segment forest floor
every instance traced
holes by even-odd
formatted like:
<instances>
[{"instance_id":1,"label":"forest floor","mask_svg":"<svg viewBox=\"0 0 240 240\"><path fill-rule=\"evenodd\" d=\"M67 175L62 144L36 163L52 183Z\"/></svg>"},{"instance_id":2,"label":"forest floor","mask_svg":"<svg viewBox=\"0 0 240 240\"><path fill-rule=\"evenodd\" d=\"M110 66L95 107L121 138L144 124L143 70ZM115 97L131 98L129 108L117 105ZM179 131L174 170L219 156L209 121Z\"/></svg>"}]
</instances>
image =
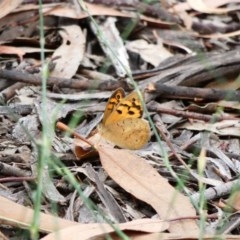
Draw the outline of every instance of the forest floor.
<instances>
[{"instance_id":1,"label":"forest floor","mask_svg":"<svg viewBox=\"0 0 240 240\"><path fill-rule=\"evenodd\" d=\"M136 0L46 1L17 0L13 1L3 0L0 4L0 221L0 239L112 239L240 239L240 196L239 192L240 150L239 90L240 48L240 2L236 0L222 0L142 1Z\"/></svg>"}]
</instances>

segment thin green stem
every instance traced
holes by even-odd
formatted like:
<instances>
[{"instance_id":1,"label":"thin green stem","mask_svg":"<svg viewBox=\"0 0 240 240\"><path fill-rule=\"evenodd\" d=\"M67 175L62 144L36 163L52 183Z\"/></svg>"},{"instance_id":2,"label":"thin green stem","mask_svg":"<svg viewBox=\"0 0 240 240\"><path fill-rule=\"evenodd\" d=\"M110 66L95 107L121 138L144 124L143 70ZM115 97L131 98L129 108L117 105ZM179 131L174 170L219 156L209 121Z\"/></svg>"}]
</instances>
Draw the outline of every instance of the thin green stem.
<instances>
[{"instance_id":1,"label":"thin green stem","mask_svg":"<svg viewBox=\"0 0 240 240\"><path fill-rule=\"evenodd\" d=\"M50 156L50 144L47 132L48 127L47 124L47 107L46 100L47 90L46 92L47 87L48 69L48 65L45 61L44 46L45 48L44 29L44 22L42 8L42 2L43 1L39 0L39 17L40 39L40 44L41 50L40 54L42 65L42 110L41 115L42 113L42 123L43 127L41 143L36 147L38 164L37 167L37 187L34 198L34 213L33 220L32 224L30 228L31 238L34 239L39 239L39 227L40 213L42 196L43 188L43 183L42 178L43 180L44 167L47 166L47 161Z\"/></svg>"}]
</instances>

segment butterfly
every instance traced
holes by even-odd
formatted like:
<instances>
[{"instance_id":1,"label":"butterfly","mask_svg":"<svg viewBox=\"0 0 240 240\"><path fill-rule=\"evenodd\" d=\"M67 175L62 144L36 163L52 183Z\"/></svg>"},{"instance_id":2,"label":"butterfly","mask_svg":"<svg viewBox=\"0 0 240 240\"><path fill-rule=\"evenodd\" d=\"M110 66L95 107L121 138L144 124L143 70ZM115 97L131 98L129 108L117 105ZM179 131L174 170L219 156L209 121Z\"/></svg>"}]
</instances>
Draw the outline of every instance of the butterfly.
<instances>
[{"instance_id":1,"label":"butterfly","mask_svg":"<svg viewBox=\"0 0 240 240\"><path fill-rule=\"evenodd\" d=\"M119 147L134 150L142 148L150 139L150 127L148 122L142 118L143 114L143 107L136 90L126 96L124 90L121 88L119 88L113 92L107 103L102 121L98 126L98 130L101 136Z\"/></svg>"}]
</instances>

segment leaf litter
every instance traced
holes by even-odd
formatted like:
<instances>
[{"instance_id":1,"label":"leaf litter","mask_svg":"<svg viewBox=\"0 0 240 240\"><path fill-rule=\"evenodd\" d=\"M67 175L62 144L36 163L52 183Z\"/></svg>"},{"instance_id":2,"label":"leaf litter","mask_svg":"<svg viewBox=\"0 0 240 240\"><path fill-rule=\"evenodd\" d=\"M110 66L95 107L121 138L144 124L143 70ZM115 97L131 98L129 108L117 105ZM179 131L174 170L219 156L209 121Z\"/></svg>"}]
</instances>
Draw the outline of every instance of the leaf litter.
<instances>
[{"instance_id":1,"label":"leaf litter","mask_svg":"<svg viewBox=\"0 0 240 240\"><path fill-rule=\"evenodd\" d=\"M7 239L15 236L20 227L22 233L30 227L34 213L34 193L38 185L37 180L39 151L36 144L41 142L43 121L48 121L47 136L51 143L51 163L44 168L42 180L44 184L41 207L39 230L43 235L42 239L56 239L60 236L64 239L91 239L105 237L107 233L115 238L119 230L133 239L197 239L202 235L205 240L220 237L227 239L239 239L239 232L235 214L239 209L239 194L237 177L239 173L239 124L238 115L239 89L238 17L239 1L188 1L160 4L154 1L148 4L136 1L122 1L116 2L93 1L85 3L91 16L95 16L95 23L88 18L85 10L73 3L43 1L45 46L44 50L50 69L47 92L47 102L41 100L41 75L40 46L38 4L33 1L15 1L12 5L3 0L0 6L3 10L0 17L0 52L1 60L0 75L1 79L0 86L0 217L1 221L0 234ZM130 72L144 94L151 119L158 130L158 135L164 136L161 145L153 131L151 139L145 148L135 151L120 149L106 143L102 137L94 133L106 105L106 101L114 90L121 86L128 91L133 90L132 81L126 74ZM87 204L57 165L59 160L75 176L85 195L95 205L94 209L88 209ZM64 133L68 127L55 128L56 122L75 126L74 138ZM216 101L203 94L213 88L212 94L219 94ZM208 226L202 234L199 228L199 218ZM52 202L57 205L56 218L52 214ZM42 116L43 103L48 108L47 116ZM208 205L201 209L199 203L205 198ZM184 94L180 93L180 85L187 88ZM78 132L88 140L78 138ZM201 219L205 211L206 220ZM106 225L106 218L112 222ZM201 162L203 169L199 168Z\"/></svg>"}]
</instances>

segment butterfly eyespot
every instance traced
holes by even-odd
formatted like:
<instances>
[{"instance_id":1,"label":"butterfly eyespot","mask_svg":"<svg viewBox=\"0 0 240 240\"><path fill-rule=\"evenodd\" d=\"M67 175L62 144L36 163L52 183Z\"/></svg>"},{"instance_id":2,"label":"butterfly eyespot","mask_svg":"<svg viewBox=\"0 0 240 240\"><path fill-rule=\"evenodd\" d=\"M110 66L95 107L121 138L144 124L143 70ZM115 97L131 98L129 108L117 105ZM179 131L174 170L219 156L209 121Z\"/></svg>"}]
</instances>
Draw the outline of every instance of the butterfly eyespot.
<instances>
[{"instance_id":1,"label":"butterfly eyespot","mask_svg":"<svg viewBox=\"0 0 240 240\"><path fill-rule=\"evenodd\" d=\"M121 96L120 94L117 94L116 97L118 100L122 97Z\"/></svg>"},{"instance_id":2,"label":"butterfly eyespot","mask_svg":"<svg viewBox=\"0 0 240 240\"><path fill-rule=\"evenodd\" d=\"M129 116L130 115L134 115L136 113L133 111L128 111Z\"/></svg>"},{"instance_id":3,"label":"butterfly eyespot","mask_svg":"<svg viewBox=\"0 0 240 240\"><path fill-rule=\"evenodd\" d=\"M119 110L115 110L120 114L122 114L122 111L118 109Z\"/></svg>"}]
</instances>

